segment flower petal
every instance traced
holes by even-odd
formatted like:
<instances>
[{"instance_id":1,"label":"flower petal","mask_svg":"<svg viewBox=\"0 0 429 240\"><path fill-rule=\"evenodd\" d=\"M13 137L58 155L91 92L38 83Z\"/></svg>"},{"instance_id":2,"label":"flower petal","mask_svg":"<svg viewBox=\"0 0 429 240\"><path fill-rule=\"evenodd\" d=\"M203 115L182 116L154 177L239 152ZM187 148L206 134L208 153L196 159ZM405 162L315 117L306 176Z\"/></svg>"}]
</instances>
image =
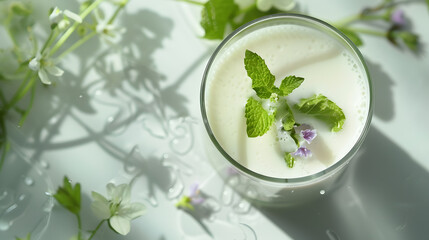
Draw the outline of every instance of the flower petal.
<instances>
[{"instance_id":1,"label":"flower petal","mask_svg":"<svg viewBox=\"0 0 429 240\"><path fill-rule=\"evenodd\" d=\"M125 206L121 205L120 207L117 215L122 217L130 219L134 219L141 216L145 213L146 208L145 205L144 205L140 203L130 203L132 204L124 205Z\"/></svg>"},{"instance_id":2,"label":"flower petal","mask_svg":"<svg viewBox=\"0 0 429 240\"><path fill-rule=\"evenodd\" d=\"M312 155L312 153L308 148L304 147L299 147L297 151L293 153L292 154L292 155L300 157L302 157L306 158L307 157L311 157Z\"/></svg>"},{"instance_id":3,"label":"flower petal","mask_svg":"<svg viewBox=\"0 0 429 240\"><path fill-rule=\"evenodd\" d=\"M295 6L295 1L293 0L274 0L274 2L273 4L276 9L283 11L287 11L292 10Z\"/></svg>"},{"instance_id":4,"label":"flower petal","mask_svg":"<svg viewBox=\"0 0 429 240\"><path fill-rule=\"evenodd\" d=\"M64 72L63 70L59 68L54 65L50 66L46 66L45 68L48 73L52 75L57 77L62 76Z\"/></svg>"},{"instance_id":5,"label":"flower petal","mask_svg":"<svg viewBox=\"0 0 429 240\"><path fill-rule=\"evenodd\" d=\"M57 7L55 7L51 14L50 13L49 20L51 24L56 23L57 23L62 19L63 19L62 13L64 13Z\"/></svg>"},{"instance_id":6,"label":"flower petal","mask_svg":"<svg viewBox=\"0 0 429 240\"><path fill-rule=\"evenodd\" d=\"M317 133L315 129L303 129L305 130L301 130L300 135L309 145L317 135Z\"/></svg>"},{"instance_id":7,"label":"flower petal","mask_svg":"<svg viewBox=\"0 0 429 240\"><path fill-rule=\"evenodd\" d=\"M97 217L100 219L107 219L111 216L109 204L107 201L107 205L105 201L96 201L98 200L91 202L91 209L96 216Z\"/></svg>"},{"instance_id":8,"label":"flower petal","mask_svg":"<svg viewBox=\"0 0 429 240\"><path fill-rule=\"evenodd\" d=\"M64 13L64 15L75 21L79 23L82 23L82 18L78 15L68 10L65 10Z\"/></svg>"},{"instance_id":9,"label":"flower petal","mask_svg":"<svg viewBox=\"0 0 429 240\"><path fill-rule=\"evenodd\" d=\"M38 72L38 75L40 79L43 84L50 85L51 83L51 82L46 72L47 71L45 71L42 69L41 68Z\"/></svg>"},{"instance_id":10,"label":"flower petal","mask_svg":"<svg viewBox=\"0 0 429 240\"><path fill-rule=\"evenodd\" d=\"M30 69L34 71L38 71L40 68L40 59L39 59L36 57L34 58L30 61L28 66L29 66Z\"/></svg>"},{"instance_id":11,"label":"flower petal","mask_svg":"<svg viewBox=\"0 0 429 240\"><path fill-rule=\"evenodd\" d=\"M130 192L129 188L127 184L122 184L117 186L112 183L109 183L106 187L108 196L109 196L114 204L123 203L128 203L130 199Z\"/></svg>"},{"instance_id":12,"label":"flower petal","mask_svg":"<svg viewBox=\"0 0 429 240\"><path fill-rule=\"evenodd\" d=\"M113 216L109 221L111 227L117 232L122 235L125 235L129 233L130 229L130 219L119 216Z\"/></svg>"},{"instance_id":13,"label":"flower petal","mask_svg":"<svg viewBox=\"0 0 429 240\"><path fill-rule=\"evenodd\" d=\"M256 3L256 5L259 10L264 12L270 10L272 8L273 4L273 0L257 0Z\"/></svg>"}]
</instances>

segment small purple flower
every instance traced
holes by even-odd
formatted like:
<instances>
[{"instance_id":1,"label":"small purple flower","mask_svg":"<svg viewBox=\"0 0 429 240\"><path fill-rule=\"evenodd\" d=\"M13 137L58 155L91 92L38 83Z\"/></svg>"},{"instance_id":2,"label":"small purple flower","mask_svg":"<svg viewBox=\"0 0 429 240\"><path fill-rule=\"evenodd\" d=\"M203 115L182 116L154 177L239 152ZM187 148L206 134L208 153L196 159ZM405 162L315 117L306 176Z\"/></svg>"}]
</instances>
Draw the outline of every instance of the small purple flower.
<instances>
[{"instance_id":1,"label":"small purple flower","mask_svg":"<svg viewBox=\"0 0 429 240\"><path fill-rule=\"evenodd\" d=\"M406 21L405 19L404 12L402 9L396 9L391 15L391 19L390 17L391 22L398 26L402 26L405 25Z\"/></svg>"},{"instance_id":2,"label":"small purple flower","mask_svg":"<svg viewBox=\"0 0 429 240\"><path fill-rule=\"evenodd\" d=\"M292 154L292 155L300 157L305 157L303 158L310 157L311 157L312 153L308 148L304 147L299 147L297 151L293 153Z\"/></svg>"},{"instance_id":3,"label":"small purple flower","mask_svg":"<svg viewBox=\"0 0 429 240\"><path fill-rule=\"evenodd\" d=\"M190 187L190 192L189 197L192 205L197 205L202 203L206 200L201 196L199 188L199 184L197 183L193 183Z\"/></svg>"},{"instance_id":4,"label":"small purple flower","mask_svg":"<svg viewBox=\"0 0 429 240\"><path fill-rule=\"evenodd\" d=\"M305 130L301 130L300 135L302 137L303 137L305 141L309 144L310 144L313 139L317 136L317 133L315 129L303 129Z\"/></svg>"}]
</instances>

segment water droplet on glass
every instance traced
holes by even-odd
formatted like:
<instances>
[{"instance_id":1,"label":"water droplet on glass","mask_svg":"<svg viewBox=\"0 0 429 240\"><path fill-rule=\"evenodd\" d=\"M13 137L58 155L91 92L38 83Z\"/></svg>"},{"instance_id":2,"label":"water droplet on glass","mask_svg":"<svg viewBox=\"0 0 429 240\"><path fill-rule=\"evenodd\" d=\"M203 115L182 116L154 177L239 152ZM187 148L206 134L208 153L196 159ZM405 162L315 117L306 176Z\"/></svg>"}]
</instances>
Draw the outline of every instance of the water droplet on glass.
<instances>
[{"instance_id":1,"label":"water droplet on glass","mask_svg":"<svg viewBox=\"0 0 429 240\"><path fill-rule=\"evenodd\" d=\"M26 176L28 177L25 177L24 181L27 186L31 186L34 185L34 180L30 177Z\"/></svg>"},{"instance_id":2,"label":"water droplet on glass","mask_svg":"<svg viewBox=\"0 0 429 240\"><path fill-rule=\"evenodd\" d=\"M26 197L26 195L25 194L21 194L18 198L19 201L23 201Z\"/></svg>"},{"instance_id":3,"label":"water droplet on glass","mask_svg":"<svg viewBox=\"0 0 429 240\"><path fill-rule=\"evenodd\" d=\"M169 154L168 153L164 153L162 156L163 160L168 159L169 158Z\"/></svg>"},{"instance_id":4,"label":"water droplet on glass","mask_svg":"<svg viewBox=\"0 0 429 240\"><path fill-rule=\"evenodd\" d=\"M226 186L222 192L221 199L222 199L222 203L225 205L230 205L233 199L233 191L229 188L227 187Z\"/></svg>"},{"instance_id":5,"label":"water droplet on glass","mask_svg":"<svg viewBox=\"0 0 429 240\"><path fill-rule=\"evenodd\" d=\"M249 212L251 207L250 203L247 202L243 200L241 201L237 204L234 207L234 211L241 214L244 214Z\"/></svg>"},{"instance_id":6,"label":"water droplet on glass","mask_svg":"<svg viewBox=\"0 0 429 240\"><path fill-rule=\"evenodd\" d=\"M48 192L43 193L47 196L51 197L53 194L49 192Z\"/></svg>"},{"instance_id":7,"label":"water droplet on glass","mask_svg":"<svg viewBox=\"0 0 429 240\"><path fill-rule=\"evenodd\" d=\"M7 231L9 228L11 224L8 222L4 220L0 219L0 231Z\"/></svg>"},{"instance_id":8,"label":"water droplet on glass","mask_svg":"<svg viewBox=\"0 0 429 240\"><path fill-rule=\"evenodd\" d=\"M329 229L328 230L327 228L326 233L329 238L329 240L340 240L339 236L333 231Z\"/></svg>"},{"instance_id":9,"label":"water droplet on glass","mask_svg":"<svg viewBox=\"0 0 429 240\"><path fill-rule=\"evenodd\" d=\"M43 207L43 211L45 212L49 212L47 213L51 212L54 205L53 201L49 200L47 200L44 205Z\"/></svg>"},{"instance_id":10,"label":"water droplet on glass","mask_svg":"<svg viewBox=\"0 0 429 240\"><path fill-rule=\"evenodd\" d=\"M79 99L82 99L83 97L83 95L81 93L79 96Z\"/></svg>"},{"instance_id":11,"label":"water droplet on glass","mask_svg":"<svg viewBox=\"0 0 429 240\"><path fill-rule=\"evenodd\" d=\"M168 196L166 196L170 199L177 198L181 193L182 195L183 189L184 191L184 186L182 182L178 181L176 181L174 185L168 190Z\"/></svg>"},{"instance_id":12,"label":"water droplet on glass","mask_svg":"<svg viewBox=\"0 0 429 240\"><path fill-rule=\"evenodd\" d=\"M320 194L323 195L325 194L325 190L320 190Z\"/></svg>"},{"instance_id":13,"label":"water droplet on glass","mask_svg":"<svg viewBox=\"0 0 429 240\"><path fill-rule=\"evenodd\" d=\"M116 119L112 116L111 116L107 118L107 122L110 123L111 123Z\"/></svg>"},{"instance_id":14,"label":"water droplet on glass","mask_svg":"<svg viewBox=\"0 0 429 240\"><path fill-rule=\"evenodd\" d=\"M40 165L42 168L47 169L49 168L49 163L45 161L41 160L43 161L40 161Z\"/></svg>"}]
</instances>

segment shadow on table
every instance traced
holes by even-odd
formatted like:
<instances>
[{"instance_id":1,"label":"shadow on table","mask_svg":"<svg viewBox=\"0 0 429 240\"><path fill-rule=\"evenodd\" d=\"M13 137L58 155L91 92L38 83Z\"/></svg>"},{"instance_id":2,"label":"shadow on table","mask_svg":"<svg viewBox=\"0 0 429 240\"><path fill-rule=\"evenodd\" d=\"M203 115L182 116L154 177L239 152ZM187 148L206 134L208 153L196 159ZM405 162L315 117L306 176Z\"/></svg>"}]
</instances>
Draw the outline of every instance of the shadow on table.
<instances>
[{"instance_id":1,"label":"shadow on table","mask_svg":"<svg viewBox=\"0 0 429 240\"><path fill-rule=\"evenodd\" d=\"M392 120L394 116L394 102L393 89L394 83L390 76L383 70L381 65L373 62L367 59L366 61L370 75L373 87L374 109L374 116L386 122Z\"/></svg>"},{"instance_id":2,"label":"shadow on table","mask_svg":"<svg viewBox=\"0 0 429 240\"><path fill-rule=\"evenodd\" d=\"M414 161L406 152L375 128L371 127L368 136L356 158L347 169L342 187L333 193L326 192L326 198L308 205L289 209L260 209L262 213L287 234L294 239L328 239L332 240L343 239L423 239L429 237L429 229L426 224L429 210L429 193L427 185L429 181L429 173Z\"/></svg>"}]
</instances>

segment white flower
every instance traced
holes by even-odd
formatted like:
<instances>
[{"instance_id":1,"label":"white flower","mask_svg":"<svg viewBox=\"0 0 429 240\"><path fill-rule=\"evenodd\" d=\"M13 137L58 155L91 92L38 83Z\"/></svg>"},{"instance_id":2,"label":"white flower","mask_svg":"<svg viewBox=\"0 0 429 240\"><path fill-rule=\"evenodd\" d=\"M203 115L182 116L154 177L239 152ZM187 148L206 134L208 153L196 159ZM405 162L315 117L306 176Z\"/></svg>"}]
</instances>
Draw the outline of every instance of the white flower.
<instances>
[{"instance_id":1,"label":"white flower","mask_svg":"<svg viewBox=\"0 0 429 240\"><path fill-rule=\"evenodd\" d=\"M127 30L123 27L120 27L116 25L112 24L108 24L103 22L99 22L96 27L96 31L103 39L109 43L116 43L120 40L122 33L123 35L126 31Z\"/></svg>"},{"instance_id":2,"label":"white flower","mask_svg":"<svg viewBox=\"0 0 429 240\"><path fill-rule=\"evenodd\" d=\"M274 7L279 10L284 11L288 11L294 8L295 6L295 1L293 0L256 0L256 3L257 7L260 11L264 11L264 12L269 10L273 7Z\"/></svg>"},{"instance_id":3,"label":"white flower","mask_svg":"<svg viewBox=\"0 0 429 240\"><path fill-rule=\"evenodd\" d=\"M110 226L117 232L122 235L128 234L130 230L130 221L144 214L145 206L140 203L130 203L130 195L131 195L129 186L127 184L123 184L116 186L110 182L106 187L107 191L108 199L96 192L92 192L92 196L94 200L91 205L91 207L95 215L101 219L108 219Z\"/></svg>"},{"instance_id":4,"label":"white flower","mask_svg":"<svg viewBox=\"0 0 429 240\"><path fill-rule=\"evenodd\" d=\"M39 72L38 73L38 75L40 79L43 84L50 85L51 83L50 78L49 80L48 74L58 77L63 75L64 71L60 68L56 67L54 61L47 59L42 58L39 54L37 56L30 60L29 65L28 65L31 70Z\"/></svg>"},{"instance_id":5,"label":"white flower","mask_svg":"<svg viewBox=\"0 0 429 240\"><path fill-rule=\"evenodd\" d=\"M79 23L82 23L82 18L78 15L68 10L64 10L64 11L61 10L57 7L56 6L50 15L49 18L51 24L57 24L60 30L62 30L69 26L70 22L63 16L65 16Z\"/></svg>"}]
</instances>

